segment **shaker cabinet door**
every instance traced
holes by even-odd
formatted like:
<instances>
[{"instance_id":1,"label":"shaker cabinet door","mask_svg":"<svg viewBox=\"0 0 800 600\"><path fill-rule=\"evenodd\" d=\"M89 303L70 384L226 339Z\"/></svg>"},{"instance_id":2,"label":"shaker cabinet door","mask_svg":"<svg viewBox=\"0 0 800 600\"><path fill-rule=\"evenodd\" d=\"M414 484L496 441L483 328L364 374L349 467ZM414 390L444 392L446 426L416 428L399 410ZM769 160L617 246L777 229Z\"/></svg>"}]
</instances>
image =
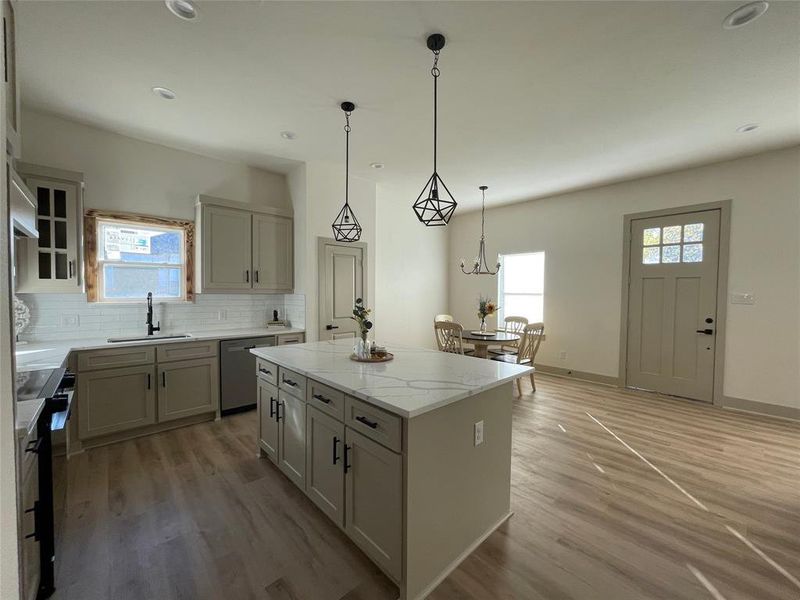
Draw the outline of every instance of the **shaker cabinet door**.
<instances>
[{"instance_id":1,"label":"shaker cabinet door","mask_svg":"<svg viewBox=\"0 0 800 600\"><path fill-rule=\"evenodd\" d=\"M79 433L81 440L154 424L156 420L156 385L154 368L150 365L80 373L77 380L78 386L79 410L78 419Z\"/></svg>"},{"instance_id":2,"label":"shaker cabinet door","mask_svg":"<svg viewBox=\"0 0 800 600\"><path fill-rule=\"evenodd\" d=\"M253 234L253 267L254 271L253 288L266 292L291 292L293 288L293 220L287 217L264 214L253 214L252 220Z\"/></svg>"},{"instance_id":3,"label":"shaker cabinet door","mask_svg":"<svg viewBox=\"0 0 800 600\"><path fill-rule=\"evenodd\" d=\"M279 459L278 467L299 487L305 491L306 445L305 441L306 419L306 405L304 401L280 389L278 397L279 447L278 455Z\"/></svg>"},{"instance_id":4,"label":"shaker cabinet door","mask_svg":"<svg viewBox=\"0 0 800 600\"><path fill-rule=\"evenodd\" d=\"M219 366L216 358L208 358L167 363L158 367L158 422L163 422L215 411L219 403Z\"/></svg>"},{"instance_id":5,"label":"shaker cabinet door","mask_svg":"<svg viewBox=\"0 0 800 600\"><path fill-rule=\"evenodd\" d=\"M306 481L306 492L311 499L324 513L341 527L344 527L344 475L343 471L344 425L311 405L307 408Z\"/></svg>"},{"instance_id":6,"label":"shaker cabinet door","mask_svg":"<svg viewBox=\"0 0 800 600\"><path fill-rule=\"evenodd\" d=\"M278 464L279 422L276 417L276 411L278 408L278 392L276 387L259 378L257 382L258 398L259 433L259 446L263 454L270 458L274 463Z\"/></svg>"},{"instance_id":7,"label":"shaker cabinet door","mask_svg":"<svg viewBox=\"0 0 800 600\"><path fill-rule=\"evenodd\" d=\"M245 211L219 206L205 206L202 210L202 254L201 258L202 268L202 275L201 289L214 290L249 290L252 286L251 257L251 213Z\"/></svg>"}]
</instances>

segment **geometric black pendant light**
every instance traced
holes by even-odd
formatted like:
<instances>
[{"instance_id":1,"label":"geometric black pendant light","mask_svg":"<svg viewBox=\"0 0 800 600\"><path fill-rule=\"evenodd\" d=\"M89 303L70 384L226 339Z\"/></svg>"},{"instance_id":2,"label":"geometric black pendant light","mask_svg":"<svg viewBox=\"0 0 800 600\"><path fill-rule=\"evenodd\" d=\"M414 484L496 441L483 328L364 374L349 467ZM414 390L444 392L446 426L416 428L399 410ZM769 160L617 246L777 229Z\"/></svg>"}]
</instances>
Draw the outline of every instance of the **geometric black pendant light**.
<instances>
[{"instance_id":1,"label":"geometric black pendant light","mask_svg":"<svg viewBox=\"0 0 800 600\"><path fill-rule=\"evenodd\" d=\"M345 203L332 224L332 228L335 240L342 242L354 242L360 239L362 228L349 205L349 138L351 129L350 124L350 116L356 107L353 102L342 102L341 109L345 112L346 122L344 129L346 133L346 174L345 197Z\"/></svg>"},{"instance_id":2,"label":"geometric black pendant light","mask_svg":"<svg viewBox=\"0 0 800 600\"><path fill-rule=\"evenodd\" d=\"M440 72L438 65L439 53L445 45L445 38L441 33L431 34L427 39L427 46L434 54L434 62L431 71L434 83L434 109L433 132L433 173L425 185L413 206L418 219L427 226L446 226L458 205L437 171L438 90L438 79Z\"/></svg>"}]
</instances>

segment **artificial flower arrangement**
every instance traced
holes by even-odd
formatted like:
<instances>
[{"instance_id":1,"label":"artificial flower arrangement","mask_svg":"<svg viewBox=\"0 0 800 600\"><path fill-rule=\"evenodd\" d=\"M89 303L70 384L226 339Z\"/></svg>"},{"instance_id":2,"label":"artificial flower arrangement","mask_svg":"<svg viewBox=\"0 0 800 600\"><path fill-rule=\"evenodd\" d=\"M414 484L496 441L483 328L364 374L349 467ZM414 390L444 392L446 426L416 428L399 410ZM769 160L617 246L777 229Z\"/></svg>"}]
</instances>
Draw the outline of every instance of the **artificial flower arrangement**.
<instances>
[{"instance_id":1,"label":"artificial flower arrangement","mask_svg":"<svg viewBox=\"0 0 800 600\"><path fill-rule=\"evenodd\" d=\"M480 328L481 333L486 331L486 324L485 319L489 316L495 314L498 308L494 301L488 298L483 298L481 295L478 302L478 315L481 321Z\"/></svg>"},{"instance_id":2,"label":"artificial flower arrangement","mask_svg":"<svg viewBox=\"0 0 800 600\"><path fill-rule=\"evenodd\" d=\"M362 298L357 298L354 305L353 314L350 318L355 321L359 326L361 338L366 345L368 334L373 326L373 324L369 317L371 310L364 306Z\"/></svg>"}]
</instances>

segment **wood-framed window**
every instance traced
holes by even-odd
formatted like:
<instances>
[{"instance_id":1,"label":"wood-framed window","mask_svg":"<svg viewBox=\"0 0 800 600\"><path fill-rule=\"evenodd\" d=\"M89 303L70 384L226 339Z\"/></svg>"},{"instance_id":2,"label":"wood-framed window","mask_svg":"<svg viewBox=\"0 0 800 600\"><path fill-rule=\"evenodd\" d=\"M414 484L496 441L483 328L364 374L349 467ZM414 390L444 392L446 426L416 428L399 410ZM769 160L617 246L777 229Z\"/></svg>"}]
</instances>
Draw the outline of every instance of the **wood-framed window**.
<instances>
[{"instance_id":1,"label":"wood-framed window","mask_svg":"<svg viewBox=\"0 0 800 600\"><path fill-rule=\"evenodd\" d=\"M194 300L194 222L127 213L110 212L91 209L84 213L85 278L88 302L113 303L138 302L152 291L154 300L162 302L185 302Z\"/></svg>"}]
</instances>

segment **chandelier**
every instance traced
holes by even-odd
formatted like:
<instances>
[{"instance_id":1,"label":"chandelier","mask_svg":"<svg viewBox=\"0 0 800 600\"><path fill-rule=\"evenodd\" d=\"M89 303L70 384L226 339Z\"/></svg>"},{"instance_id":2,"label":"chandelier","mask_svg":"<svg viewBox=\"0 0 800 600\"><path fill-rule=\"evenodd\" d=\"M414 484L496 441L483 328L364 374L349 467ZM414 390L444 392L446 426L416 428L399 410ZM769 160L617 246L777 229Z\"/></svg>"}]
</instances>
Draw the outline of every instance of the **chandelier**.
<instances>
[{"instance_id":1,"label":"chandelier","mask_svg":"<svg viewBox=\"0 0 800 600\"><path fill-rule=\"evenodd\" d=\"M466 261L463 258L460 263L462 272L466 274L481 275L495 275L499 272L501 264L497 261L495 271L490 270L487 263L485 253L485 237L484 233L485 215L485 191L489 188L484 185L479 187L482 193L481 231L481 234L477 256L473 261L471 270L465 270Z\"/></svg>"}]
</instances>

